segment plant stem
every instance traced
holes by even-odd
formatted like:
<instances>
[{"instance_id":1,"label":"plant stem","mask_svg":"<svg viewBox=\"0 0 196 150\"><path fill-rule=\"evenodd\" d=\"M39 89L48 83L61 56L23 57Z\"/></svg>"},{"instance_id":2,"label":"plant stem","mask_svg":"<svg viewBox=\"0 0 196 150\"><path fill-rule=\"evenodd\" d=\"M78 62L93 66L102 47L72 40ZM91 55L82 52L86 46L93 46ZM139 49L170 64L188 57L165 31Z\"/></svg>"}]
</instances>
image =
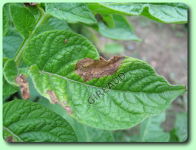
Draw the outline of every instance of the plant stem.
<instances>
[{"instance_id":1,"label":"plant stem","mask_svg":"<svg viewBox=\"0 0 196 150\"><path fill-rule=\"evenodd\" d=\"M35 27L29 35L29 37L25 39L18 50L16 55L15 58L16 65L19 66L21 62L23 52L25 48L30 40L34 35L37 29L49 16L49 15L45 13L43 9L38 6L37 8L41 11L40 12L41 15L37 22Z\"/></svg>"}]
</instances>

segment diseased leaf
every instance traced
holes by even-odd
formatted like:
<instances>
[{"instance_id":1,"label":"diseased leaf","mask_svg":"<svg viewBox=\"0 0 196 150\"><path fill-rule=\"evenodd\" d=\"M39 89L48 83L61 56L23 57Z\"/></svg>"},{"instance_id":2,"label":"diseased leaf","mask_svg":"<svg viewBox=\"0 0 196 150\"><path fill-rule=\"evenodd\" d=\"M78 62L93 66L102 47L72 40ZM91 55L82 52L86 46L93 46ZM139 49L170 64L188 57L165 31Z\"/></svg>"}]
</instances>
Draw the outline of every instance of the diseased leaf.
<instances>
[{"instance_id":1,"label":"diseased leaf","mask_svg":"<svg viewBox=\"0 0 196 150\"><path fill-rule=\"evenodd\" d=\"M161 114L156 116L150 117L152 118L146 119L143 123L142 121L141 127L141 131L140 138L139 142L168 142L170 137L169 133L165 132L164 131L162 127L161 129L161 124L164 120L165 122L165 113L163 113Z\"/></svg>"},{"instance_id":2,"label":"diseased leaf","mask_svg":"<svg viewBox=\"0 0 196 150\"><path fill-rule=\"evenodd\" d=\"M91 10L98 13L107 14L119 14L126 15L137 16L141 15L149 18L156 21L164 23L185 23L188 21L188 17L187 6L181 3L89 3L88 5Z\"/></svg>"},{"instance_id":3,"label":"diseased leaf","mask_svg":"<svg viewBox=\"0 0 196 150\"><path fill-rule=\"evenodd\" d=\"M51 96L46 92L53 91L58 99L58 103L62 105L67 111L67 107L72 112L70 115L81 122L93 127L110 130L129 128L134 126L142 121L146 118L153 115L158 114L165 110L174 99L185 92L185 87L181 86L175 86L171 85L162 77L157 75L153 69L146 63L137 59L125 57L123 61L118 64L118 69L112 74L85 81L83 77L78 74L76 70L76 64L80 61L89 58L94 60L98 60L99 56L94 46L85 38L77 34L66 31L51 31L42 33L32 39L25 49L23 58L25 63L30 66L30 75L36 88L40 94L51 101Z\"/></svg>"},{"instance_id":4,"label":"diseased leaf","mask_svg":"<svg viewBox=\"0 0 196 150\"><path fill-rule=\"evenodd\" d=\"M22 35L23 36L26 38L28 37L30 33L33 29L35 25L36 21L36 20L34 16L30 11L30 10L23 6L15 4L11 4L13 5L10 5L11 17L12 15L13 22L16 28Z\"/></svg>"},{"instance_id":5,"label":"diseased leaf","mask_svg":"<svg viewBox=\"0 0 196 150\"><path fill-rule=\"evenodd\" d=\"M102 130L90 127L80 123L75 120L69 116L66 112L61 106L56 104L57 105L52 105L45 99L41 99L37 102L43 105L49 109L55 112L61 116L70 123L74 130L77 136L78 142L114 142L114 140L113 135L111 131Z\"/></svg>"},{"instance_id":6,"label":"diseased leaf","mask_svg":"<svg viewBox=\"0 0 196 150\"><path fill-rule=\"evenodd\" d=\"M132 40L139 41L140 39L133 33L133 29L132 28L127 21L125 17L117 15L113 15L114 25L113 27L109 27L102 22L100 22L98 23L99 29L98 29L101 34L102 35L108 38L114 39L117 40Z\"/></svg>"},{"instance_id":7,"label":"diseased leaf","mask_svg":"<svg viewBox=\"0 0 196 150\"><path fill-rule=\"evenodd\" d=\"M28 101L22 100L14 100L3 105L3 121L4 139L7 140L11 136L14 141L19 142L76 142L77 140L75 133L69 123L61 117L55 113L51 111L39 104Z\"/></svg>"},{"instance_id":8,"label":"diseased leaf","mask_svg":"<svg viewBox=\"0 0 196 150\"><path fill-rule=\"evenodd\" d=\"M5 62L4 67L4 76L7 82L11 85L15 87L15 88L20 87L21 95L23 99L27 99L31 97L30 96L29 84L25 75L27 74L27 69L25 68L17 68L15 61L13 59L9 59Z\"/></svg>"},{"instance_id":9,"label":"diseased leaf","mask_svg":"<svg viewBox=\"0 0 196 150\"><path fill-rule=\"evenodd\" d=\"M103 59L105 58L100 57L100 60L95 60L88 58L83 59L79 61L76 65L76 73L82 77L85 81L92 80L94 78L98 78L111 75L115 73L123 59L125 58L121 56L116 56L108 60Z\"/></svg>"},{"instance_id":10,"label":"diseased leaf","mask_svg":"<svg viewBox=\"0 0 196 150\"><path fill-rule=\"evenodd\" d=\"M52 15L53 16L66 21L69 23L77 23L79 22L87 24L95 24L96 22L96 18L95 20L94 16L86 5L87 4L81 3L48 3L44 6L46 6L46 12Z\"/></svg>"},{"instance_id":11,"label":"diseased leaf","mask_svg":"<svg viewBox=\"0 0 196 150\"><path fill-rule=\"evenodd\" d=\"M20 75L15 78L17 79L15 79L17 84L20 86L22 98L25 99L26 99L30 98L30 94L29 85L25 76L21 74Z\"/></svg>"}]
</instances>

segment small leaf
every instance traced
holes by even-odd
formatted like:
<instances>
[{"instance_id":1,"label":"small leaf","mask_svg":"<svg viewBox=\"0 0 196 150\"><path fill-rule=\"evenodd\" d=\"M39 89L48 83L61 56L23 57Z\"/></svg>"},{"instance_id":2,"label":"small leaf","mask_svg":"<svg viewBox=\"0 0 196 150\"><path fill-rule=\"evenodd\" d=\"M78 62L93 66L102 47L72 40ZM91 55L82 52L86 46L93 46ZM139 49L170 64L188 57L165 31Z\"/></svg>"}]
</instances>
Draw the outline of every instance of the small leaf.
<instances>
[{"instance_id":1,"label":"small leaf","mask_svg":"<svg viewBox=\"0 0 196 150\"><path fill-rule=\"evenodd\" d=\"M107 43L104 48L103 52L109 54L120 54L124 52L124 48L123 45L116 43Z\"/></svg>"},{"instance_id":2,"label":"small leaf","mask_svg":"<svg viewBox=\"0 0 196 150\"><path fill-rule=\"evenodd\" d=\"M33 15L30 11L30 10L23 6L15 4L11 4L13 5L10 5L11 17L12 15L13 22L17 30L26 38L28 37L30 33L33 29L35 25L36 21L35 17Z\"/></svg>"},{"instance_id":3,"label":"small leaf","mask_svg":"<svg viewBox=\"0 0 196 150\"><path fill-rule=\"evenodd\" d=\"M125 17L117 15L113 15L114 23L115 24L113 28L112 26L111 28L106 25L103 22L99 22L98 27L99 25L99 31L101 34L102 35L108 38L109 38L117 40L132 40L139 41L140 39L133 33L133 29L132 28L127 21Z\"/></svg>"},{"instance_id":4,"label":"small leaf","mask_svg":"<svg viewBox=\"0 0 196 150\"><path fill-rule=\"evenodd\" d=\"M20 100L14 100L3 105L3 119L4 139L7 140L8 136L7 138L8 133L18 142L75 142L77 141L76 136L72 128L67 121L55 113L51 111L39 104L28 101Z\"/></svg>"},{"instance_id":5,"label":"small leaf","mask_svg":"<svg viewBox=\"0 0 196 150\"><path fill-rule=\"evenodd\" d=\"M141 16L139 15L145 16L153 20L164 23L186 23L188 20L188 15L187 6L181 3L89 3L88 5L91 10L98 13L107 14L118 14L136 16Z\"/></svg>"},{"instance_id":6,"label":"small leaf","mask_svg":"<svg viewBox=\"0 0 196 150\"><path fill-rule=\"evenodd\" d=\"M69 23L77 23L79 22L89 24L94 24L96 23L96 19L95 19L93 14L91 12L86 5L87 4L81 3L47 3L46 6L46 12L52 15L53 16L66 21Z\"/></svg>"},{"instance_id":7,"label":"small leaf","mask_svg":"<svg viewBox=\"0 0 196 150\"><path fill-rule=\"evenodd\" d=\"M141 129L140 142L168 142L170 137L169 133L163 131L163 128L161 128L161 124L164 120L165 122L165 113L163 113L157 116L154 116L150 118L145 120L141 125Z\"/></svg>"},{"instance_id":8,"label":"small leaf","mask_svg":"<svg viewBox=\"0 0 196 150\"><path fill-rule=\"evenodd\" d=\"M180 142L184 142L186 141L188 137L188 133L187 120L187 113L183 112L181 112L177 114L176 119L175 126L174 130L175 128L175 133L178 138Z\"/></svg>"},{"instance_id":9,"label":"small leaf","mask_svg":"<svg viewBox=\"0 0 196 150\"><path fill-rule=\"evenodd\" d=\"M14 60L15 59L9 59L5 62L4 67L4 76L5 78L8 82L9 83L12 85L17 86L19 85L16 83L16 78L18 74L18 67L17 69L16 64Z\"/></svg>"},{"instance_id":10,"label":"small leaf","mask_svg":"<svg viewBox=\"0 0 196 150\"><path fill-rule=\"evenodd\" d=\"M15 29L11 28L13 29L9 29L9 31L6 35L6 36L3 37L3 53L4 57L14 58L13 57L15 56L16 52L20 46L23 40L23 38L19 35L20 34L16 32Z\"/></svg>"},{"instance_id":11,"label":"small leaf","mask_svg":"<svg viewBox=\"0 0 196 150\"><path fill-rule=\"evenodd\" d=\"M94 61L99 60L99 56L94 46L86 39L80 35L66 31L48 31L40 34L32 39L25 49L23 58L25 63L30 66L30 75L36 88L40 94L51 101L51 96L46 92L53 91L58 99L58 103L62 105L65 109L67 107L73 112L69 115L82 122L93 127L110 130L129 128L134 126L142 121L146 118L153 115L158 114L165 110L174 99L185 92L185 86L175 86L171 85L162 77L156 74L154 70L146 63L137 59L126 57L119 63L111 63L107 70L111 73L101 75L102 71L93 71L93 78L89 79L85 81L84 77L77 72L77 63L87 59L92 61L80 64L84 66L83 71L84 75L88 73L88 68ZM117 65L115 71L111 69L113 65ZM68 40L65 44L64 40Z\"/></svg>"},{"instance_id":12,"label":"small leaf","mask_svg":"<svg viewBox=\"0 0 196 150\"><path fill-rule=\"evenodd\" d=\"M3 98L4 100L13 94L18 91L18 87L16 87L10 84L3 78Z\"/></svg>"},{"instance_id":13,"label":"small leaf","mask_svg":"<svg viewBox=\"0 0 196 150\"><path fill-rule=\"evenodd\" d=\"M46 31L55 30L71 30L67 23L65 22L67 21L57 19L57 18L51 16L47 16L42 24L40 24L40 25L36 30L34 35L36 35Z\"/></svg>"},{"instance_id":14,"label":"small leaf","mask_svg":"<svg viewBox=\"0 0 196 150\"><path fill-rule=\"evenodd\" d=\"M16 89L16 87L20 87L21 95L23 99L27 99L30 98L29 84L24 74L28 73L26 68L22 68L18 69L14 60L15 59L9 59L5 62L4 67L4 76L8 83L15 87Z\"/></svg>"},{"instance_id":15,"label":"small leaf","mask_svg":"<svg viewBox=\"0 0 196 150\"><path fill-rule=\"evenodd\" d=\"M9 29L10 23L10 18L9 9L9 5L7 4L5 4L3 8L3 35L5 36L7 33Z\"/></svg>"}]
</instances>

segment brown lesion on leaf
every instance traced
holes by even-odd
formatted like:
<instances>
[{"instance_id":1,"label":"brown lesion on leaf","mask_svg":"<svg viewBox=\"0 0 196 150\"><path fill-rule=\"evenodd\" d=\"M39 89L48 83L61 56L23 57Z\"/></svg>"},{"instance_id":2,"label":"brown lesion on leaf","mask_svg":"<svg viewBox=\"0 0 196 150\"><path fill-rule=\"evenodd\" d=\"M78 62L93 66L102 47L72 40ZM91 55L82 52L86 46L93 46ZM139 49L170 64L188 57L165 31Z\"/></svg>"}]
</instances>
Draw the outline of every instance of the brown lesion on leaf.
<instances>
[{"instance_id":1,"label":"brown lesion on leaf","mask_svg":"<svg viewBox=\"0 0 196 150\"><path fill-rule=\"evenodd\" d=\"M68 114L72 114L72 110L70 106L67 105L67 102L63 101L59 102L59 104L65 109Z\"/></svg>"},{"instance_id":2,"label":"brown lesion on leaf","mask_svg":"<svg viewBox=\"0 0 196 150\"><path fill-rule=\"evenodd\" d=\"M25 6L36 6L38 4L36 3L30 2L32 3L24 3Z\"/></svg>"},{"instance_id":3,"label":"brown lesion on leaf","mask_svg":"<svg viewBox=\"0 0 196 150\"><path fill-rule=\"evenodd\" d=\"M114 74L117 70L122 61L125 57L123 56L115 56L108 60L106 60L102 57L100 57L100 60L95 60L88 58L83 59L79 61L76 65L76 73L82 77L86 81L88 81L94 78L98 78Z\"/></svg>"},{"instance_id":4,"label":"brown lesion on leaf","mask_svg":"<svg viewBox=\"0 0 196 150\"><path fill-rule=\"evenodd\" d=\"M65 45L68 41L66 38L64 41Z\"/></svg>"},{"instance_id":5,"label":"brown lesion on leaf","mask_svg":"<svg viewBox=\"0 0 196 150\"><path fill-rule=\"evenodd\" d=\"M16 82L20 87L21 94L23 99L29 99L30 98L30 94L29 85L27 81L25 76L22 74L20 74L20 75L16 77Z\"/></svg>"},{"instance_id":6,"label":"brown lesion on leaf","mask_svg":"<svg viewBox=\"0 0 196 150\"><path fill-rule=\"evenodd\" d=\"M70 106L64 106L63 108L65 109L68 114L72 114L72 111Z\"/></svg>"},{"instance_id":7,"label":"brown lesion on leaf","mask_svg":"<svg viewBox=\"0 0 196 150\"><path fill-rule=\"evenodd\" d=\"M10 142L15 142L12 136L8 136L5 140L7 142L12 143Z\"/></svg>"},{"instance_id":8,"label":"brown lesion on leaf","mask_svg":"<svg viewBox=\"0 0 196 150\"><path fill-rule=\"evenodd\" d=\"M53 104L57 104L59 100L58 99L54 91L48 90L47 89L47 93L50 97L51 103Z\"/></svg>"}]
</instances>

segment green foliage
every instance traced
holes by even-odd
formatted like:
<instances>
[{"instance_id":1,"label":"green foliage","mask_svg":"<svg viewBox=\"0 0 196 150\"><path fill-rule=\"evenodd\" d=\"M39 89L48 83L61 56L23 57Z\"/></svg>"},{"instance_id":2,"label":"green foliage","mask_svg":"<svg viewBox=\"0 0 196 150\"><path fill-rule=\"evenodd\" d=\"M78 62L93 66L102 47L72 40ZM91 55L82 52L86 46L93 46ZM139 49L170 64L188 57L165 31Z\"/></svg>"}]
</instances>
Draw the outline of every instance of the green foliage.
<instances>
[{"instance_id":1,"label":"green foliage","mask_svg":"<svg viewBox=\"0 0 196 150\"><path fill-rule=\"evenodd\" d=\"M165 113L163 113L157 116L152 117L148 119L143 122L142 122L141 126L140 137L142 142L168 142L170 137L169 133L164 132L162 128L161 129L161 124L164 120L165 122Z\"/></svg>"},{"instance_id":2,"label":"green foliage","mask_svg":"<svg viewBox=\"0 0 196 150\"><path fill-rule=\"evenodd\" d=\"M116 132L114 133L116 141L119 142L125 141L128 142L169 142L170 137L170 133L168 132L163 131L163 130L161 126L162 124L165 120L165 113L161 113L161 114L154 116L145 120L140 124L138 128L140 129L138 133L134 133L134 134L130 136L124 135L120 132Z\"/></svg>"},{"instance_id":3,"label":"green foliage","mask_svg":"<svg viewBox=\"0 0 196 150\"><path fill-rule=\"evenodd\" d=\"M175 142L185 142L188 138L188 131L187 120L188 122L187 117L187 113L183 112L181 112L177 114L176 117L175 125L173 129L170 134L171 134L171 138L170 141Z\"/></svg>"},{"instance_id":4,"label":"green foliage","mask_svg":"<svg viewBox=\"0 0 196 150\"><path fill-rule=\"evenodd\" d=\"M4 136L3 136L5 140L9 140L8 139L10 135L13 139L12 143L13 142L76 142L77 140L76 136L72 128L67 121L66 121L61 117L55 113L45 108L39 104L28 101L22 100L14 100L14 101L6 103L3 108L3 113L4 117L3 124Z\"/></svg>"},{"instance_id":5,"label":"green foliage","mask_svg":"<svg viewBox=\"0 0 196 150\"><path fill-rule=\"evenodd\" d=\"M111 131L102 130L90 127L80 123L76 121L72 118L69 115L60 105L56 104L57 105L51 105L46 99L42 99L37 102L43 105L49 109L55 112L60 115L69 122L71 126L72 126L74 130L77 135L78 142L114 142L114 140L113 135Z\"/></svg>"},{"instance_id":6,"label":"green foliage","mask_svg":"<svg viewBox=\"0 0 196 150\"><path fill-rule=\"evenodd\" d=\"M94 11L99 13L100 12L104 14L118 14L135 16L139 16L141 15L149 18L153 20L165 23L186 23L188 20L187 15L188 17L187 6L183 4L173 3L128 3L90 3L89 5L90 9Z\"/></svg>"},{"instance_id":7,"label":"green foliage","mask_svg":"<svg viewBox=\"0 0 196 150\"><path fill-rule=\"evenodd\" d=\"M32 7L21 4L7 4L4 8L4 22L3 26L4 30L3 45L4 56L9 58L5 58L4 67L4 91L3 95L4 99L9 98L14 93L19 91L16 82L17 75L24 74L28 79L32 101L38 100L43 106L37 103L23 100L14 100L10 102L4 101L4 139L8 141L31 142L113 142L114 140L111 130L124 129L130 128L140 123L145 120L141 125L141 130L140 141L151 142L149 141L166 142L169 138L169 134L164 132L160 127L160 123L164 120L164 116L149 118L152 116L162 113L178 95L182 95L185 91L185 86L171 85L162 77L157 74L152 67L145 62L131 57L125 57L117 65L115 72L97 78L94 71L95 77L87 81L77 72L77 64L82 60L89 58L98 62L100 58L99 54L95 46L87 39L81 35L83 33L93 41L90 33L84 33L83 29L88 28L89 32L94 29L106 37L118 40L139 40L137 36L133 33L133 28L123 15L143 15L160 22L169 23L185 23L187 20L186 13L186 9L183 5L161 4L127 4L107 3L101 4L93 3L89 4L81 3L49 3L44 5L38 4ZM105 90L109 91L97 97L94 103L89 103L89 98L96 93ZM126 77L114 86L108 87L109 83L113 82L121 73ZM59 103L61 106L49 103L45 104L40 101L43 97L47 98L52 103ZM176 136L186 133L176 126L175 132ZM116 45L110 45L108 49L123 49ZM181 142L186 137L179 137ZM156 136L152 135L156 132Z\"/></svg>"},{"instance_id":8,"label":"green foliage","mask_svg":"<svg viewBox=\"0 0 196 150\"><path fill-rule=\"evenodd\" d=\"M18 90L18 88L10 84L3 78L3 100L7 99L9 96L17 92Z\"/></svg>"},{"instance_id":9,"label":"green foliage","mask_svg":"<svg viewBox=\"0 0 196 150\"><path fill-rule=\"evenodd\" d=\"M46 12L57 18L62 19L68 22L69 23L75 23L79 22L89 24L95 24L96 22L96 20L93 15L89 9L85 4L79 3L63 3L65 4L59 3L48 3L44 6L46 6Z\"/></svg>"},{"instance_id":10,"label":"green foliage","mask_svg":"<svg viewBox=\"0 0 196 150\"><path fill-rule=\"evenodd\" d=\"M140 122L148 116L159 113L165 109L176 97L184 92L184 86L171 86L161 77L156 75L152 68L145 63L136 59L130 58L126 58L118 69L118 72L113 75L91 80L92 81L84 82L80 76L75 73L75 66L78 59L89 57L96 59L97 57L94 47L88 49L89 54L85 52L85 46L84 51L77 55L73 52L78 50L74 48L66 50L66 47L61 48L61 45L57 43L59 52L54 55L55 52L48 48L42 48L41 54L45 54L44 50L46 50L48 55L39 58L40 54L36 52L36 47L32 47L35 45L42 46L34 41L41 41L37 39L43 39L47 42L44 38L52 35L51 39L56 39L52 36L59 36L68 34L71 39L70 33L59 31L51 31L40 35L32 39L32 43L27 47L29 55L25 55L25 61L30 65L34 64L38 65L30 67L30 75L32 78L36 88L40 93L40 94L49 99L51 98L46 92L52 90L57 96L59 101L62 102L66 101L74 113L73 117L82 122L94 127L110 130L113 130L132 127ZM121 73L125 73L126 79L120 83L115 87L110 89L110 93L96 99L96 103L91 105L88 100L90 96L103 88L116 77ZM64 60L64 58L74 58L70 63L69 60ZM63 39L58 39L58 41L64 44ZM52 57L47 57L50 53L47 52L51 52ZM85 43L86 40L82 41L81 39L80 43ZM114 111L110 114L109 108ZM38 59L37 60L33 59L32 56ZM65 52L69 50L69 54ZM100 118L103 122L99 122ZM87 47L91 47L91 45L87 46ZM43 46L48 44L43 44Z\"/></svg>"},{"instance_id":11,"label":"green foliage","mask_svg":"<svg viewBox=\"0 0 196 150\"><path fill-rule=\"evenodd\" d=\"M13 59L9 59L5 62L4 69L4 76L7 81L9 84L17 86L16 82L16 78L18 74L18 68L17 68L14 60Z\"/></svg>"},{"instance_id":12,"label":"green foliage","mask_svg":"<svg viewBox=\"0 0 196 150\"><path fill-rule=\"evenodd\" d=\"M102 35L108 38L119 40L132 40L139 41L139 38L133 33L133 29L132 28L127 21L125 17L117 15L113 15L114 27L109 27L102 22L99 22L98 27L99 25L99 31L101 34Z\"/></svg>"},{"instance_id":13,"label":"green foliage","mask_svg":"<svg viewBox=\"0 0 196 150\"><path fill-rule=\"evenodd\" d=\"M103 51L106 53L111 54L119 54L123 52L124 50L124 49L123 45L116 43L109 43L107 44L106 44Z\"/></svg>"},{"instance_id":14,"label":"green foliage","mask_svg":"<svg viewBox=\"0 0 196 150\"><path fill-rule=\"evenodd\" d=\"M8 31L9 31L3 38L3 53L4 51L3 55L4 57L13 58L15 55L17 50L20 46L23 40L23 39L18 32L14 29L10 27Z\"/></svg>"},{"instance_id":15,"label":"green foliage","mask_svg":"<svg viewBox=\"0 0 196 150\"><path fill-rule=\"evenodd\" d=\"M11 17L12 15L13 22L17 30L26 38L29 36L30 32L32 32L33 29L35 25L36 21L35 17L33 15L28 9L24 7L19 5L13 4L14 5L10 5Z\"/></svg>"}]
</instances>

